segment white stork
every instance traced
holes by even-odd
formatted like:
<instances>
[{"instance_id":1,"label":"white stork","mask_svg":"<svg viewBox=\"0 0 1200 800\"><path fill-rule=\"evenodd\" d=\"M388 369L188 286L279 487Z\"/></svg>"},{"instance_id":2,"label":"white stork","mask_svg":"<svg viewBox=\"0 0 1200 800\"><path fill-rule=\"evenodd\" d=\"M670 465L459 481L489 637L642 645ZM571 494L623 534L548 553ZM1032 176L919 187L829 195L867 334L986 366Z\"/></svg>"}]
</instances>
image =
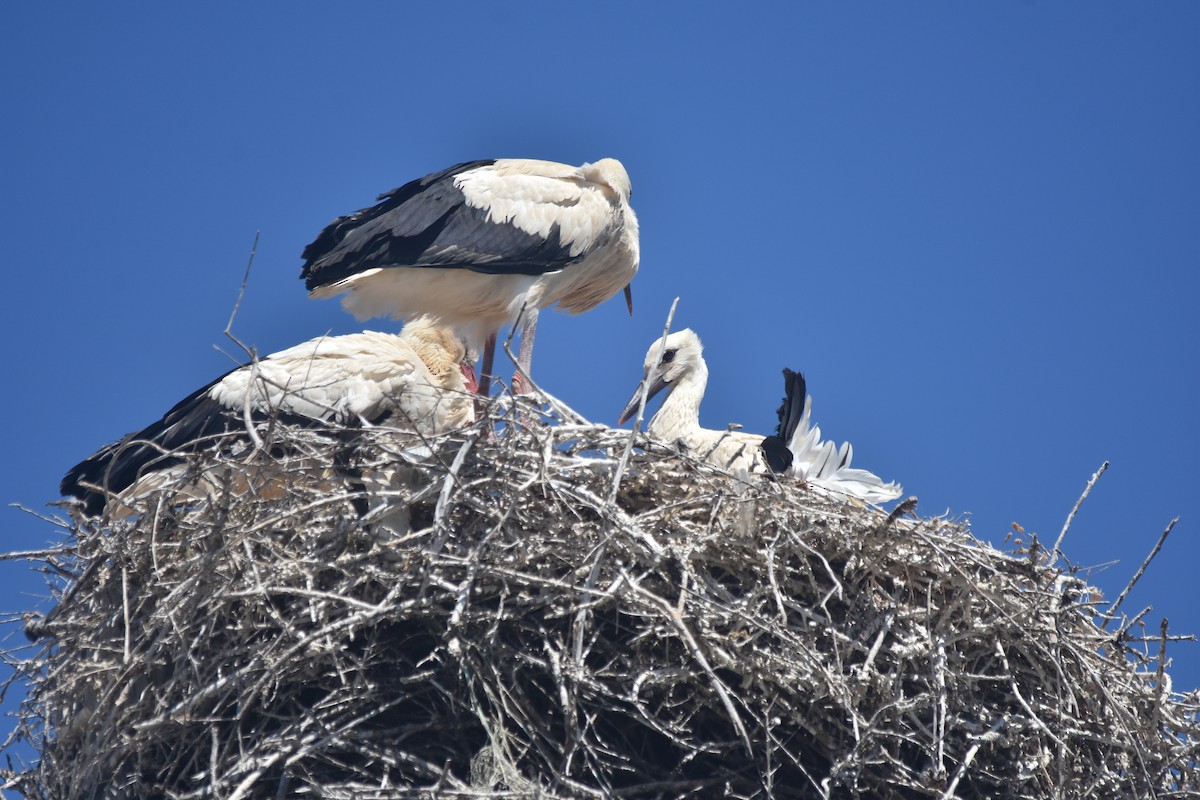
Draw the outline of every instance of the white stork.
<instances>
[{"instance_id":1,"label":"white stork","mask_svg":"<svg viewBox=\"0 0 1200 800\"><path fill-rule=\"evenodd\" d=\"M88 516L102 512L112 496L125 501L171 478L170 470L183 461L185 455L233 438L249 442L246 416L256 423L275 418L299 425L334 423L351 426L367 424L431 435L466 425L474 420L474 406L462 371L465 347L455 333L427 318L415 318L398 335L370 332L313 339L233 370L180 401L158 421L106 447L71 469L61 482L61 493L80 499Z\"/></svg>"},{"instance_id":2,"label":"white stork","mask_svg":"<svg viewBox=\"0 0 1200 800\"><path fill-rule=\"evenodd\" d=\"M621 162L608 157L579 167L539 160L497 159L462 163L411 182L381 196L377 205L334 220L303 252L302 276L313 299L345 294L342 306L360 320L383 315L405 319L427 313L454 327L482 357L480 394L488 392L496 334L507 322L522 318L518 365L529 376L539 310L556 304L568 314L588 311L623 288L632 314L630 284L639 266L638 222L629 202L632 185ZM526 390L518 372L517 387Z\"/></svg>"},{"instance_id":3,"label":"white stork","mask_svg":"<svg viewBox=\"0 0 1200 800\"><path fill-rule=\"evenodd\" d=\"M646 429L651 436L668 441L680 441L710 463L733 471L742 470L754 473L776 472L824 489L875 503L893 500L903 492L898 483L885 483L869 471L851 468L852 448L848 441L839 448L832 442L821 442L819 426L811 425L811 396L807 395L803 375L784 369L786 395L778 413L779 425L774 436L706 429L700 426L699 409L709 377L699 337L688 328L653 342L644 361L644 378L618 420L621 425L637 413L645 386L648 400L666 388L668 395Z\"/></svg>"}]
</instances>

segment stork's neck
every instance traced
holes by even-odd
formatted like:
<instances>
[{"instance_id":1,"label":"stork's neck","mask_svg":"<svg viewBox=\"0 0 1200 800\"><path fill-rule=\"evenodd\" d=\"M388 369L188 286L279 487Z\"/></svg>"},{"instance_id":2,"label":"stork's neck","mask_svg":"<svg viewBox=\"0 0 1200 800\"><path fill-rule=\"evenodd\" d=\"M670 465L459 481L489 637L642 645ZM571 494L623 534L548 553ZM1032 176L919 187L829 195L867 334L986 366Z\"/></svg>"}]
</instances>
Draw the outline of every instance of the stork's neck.
<instances>
[{"instance_id":1,"label":"stork's neck","mask_svg":"<svg viewBox=\"0 0 1200 800\"><path fill-rule=\"evenodd\" d=\"M699 408L704 395L708 376L706 365L701 361L695 368L686 373L671 389L658 412L653 417L648 427L648 432L657 438L671 440L683 437L700 428L699 415Z\"/></svg>"}]
</instances>

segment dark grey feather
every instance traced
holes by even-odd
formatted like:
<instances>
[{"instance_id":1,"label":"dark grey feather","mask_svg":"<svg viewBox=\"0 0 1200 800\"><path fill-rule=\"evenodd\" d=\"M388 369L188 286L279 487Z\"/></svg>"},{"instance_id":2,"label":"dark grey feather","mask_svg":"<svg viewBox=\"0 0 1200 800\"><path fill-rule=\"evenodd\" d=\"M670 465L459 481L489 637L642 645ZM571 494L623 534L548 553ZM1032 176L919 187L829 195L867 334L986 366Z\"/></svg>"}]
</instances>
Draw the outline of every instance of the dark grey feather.
<instances>
[{"instance_id":1,"label":"dark grey feather","mask_svg":"<svg viewBox=\"0 0 1200 800\"><path fill-rule=\"evenodd\" d=\"M807 393L805 377L800 373L786 368L783 371L785 386L785 395L777 413L779 421L774 435L766 436L761 445L769 468L776 473L784 473L790 467L794 457L788 445L802 417Z\"/></svg>"},{"instance_id":2,"label":"dark grey feather","mask_svg":"<svg viewBox=\"0 0 1200 800\"><path fill-rule=\"evenodd\" d=\"M368 269L394 267L430 267L466 269L482 273L538 275L556 271L578 260L563 244L557 224L546 238L522 231L512 225L489 222L487 210L467 205L461 191L454 184L454 177L465 171L494 164L494 159L462 163L419 179L383 195L377 205L334 220L301 254L305 261L301 274L309 291L338 282Z\"/></svg>"}]
</instances>

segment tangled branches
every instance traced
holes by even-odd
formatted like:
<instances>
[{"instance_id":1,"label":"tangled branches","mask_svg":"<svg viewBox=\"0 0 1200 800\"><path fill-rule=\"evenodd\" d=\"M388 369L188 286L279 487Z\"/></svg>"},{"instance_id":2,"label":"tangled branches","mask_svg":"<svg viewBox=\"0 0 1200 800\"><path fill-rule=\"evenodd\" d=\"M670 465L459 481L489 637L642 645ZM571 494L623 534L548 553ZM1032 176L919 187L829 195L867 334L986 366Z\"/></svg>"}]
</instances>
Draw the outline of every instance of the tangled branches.
<instances>
[{"instance_id":1,"label":"tangled branches","mask_svg":"<svg viewBox=\"0 0 1200 800\"><path fill-rule=\"evenodd\" d=\"M76 519L67 545L43 558L57 575L55 609L28 627L42 649L23 665L33 684L16 736L35 744L41 762L8 775L8 786L34 798L513 797L1171 797L1199 791L1197 699L1169 693L1157 640L1138 647L1128 626L1114 634L1097 624L1098 593L1076 576L1048 566L1038 550L1001 554L947 520L902 518L774 481L729 475L650 441L622 468L629 433L581 423L552 425L513 408L493 410L494 437L479 429L418 446L386 431L366 431L347 457L343 438L278 426L272 433L281 461L209 453L191 467L204 472L209 499L163 485L141 500L140 514L100 526ZM314 466L336 462L353 466L334 473Z\"/></svg>"}]
</instances>

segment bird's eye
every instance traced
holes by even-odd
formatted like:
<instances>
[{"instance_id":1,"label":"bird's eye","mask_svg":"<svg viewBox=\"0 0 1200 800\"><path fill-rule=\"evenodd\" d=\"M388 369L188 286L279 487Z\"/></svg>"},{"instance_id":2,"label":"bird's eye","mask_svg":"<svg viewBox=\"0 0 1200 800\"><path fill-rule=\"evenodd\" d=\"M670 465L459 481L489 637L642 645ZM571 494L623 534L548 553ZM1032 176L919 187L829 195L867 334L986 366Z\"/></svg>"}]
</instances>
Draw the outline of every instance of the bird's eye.
<instances>
[{"instance_id":1,"label":"bird's eye","mask_svg":"<svg viewBox=\"0 0 1200 800\"><path fill-rule=\"evenodd\" d=\"M666 364L673 362L677 351L672 349L665 352L662 358L662 363Z\"/></svg>"}]
</instances>

